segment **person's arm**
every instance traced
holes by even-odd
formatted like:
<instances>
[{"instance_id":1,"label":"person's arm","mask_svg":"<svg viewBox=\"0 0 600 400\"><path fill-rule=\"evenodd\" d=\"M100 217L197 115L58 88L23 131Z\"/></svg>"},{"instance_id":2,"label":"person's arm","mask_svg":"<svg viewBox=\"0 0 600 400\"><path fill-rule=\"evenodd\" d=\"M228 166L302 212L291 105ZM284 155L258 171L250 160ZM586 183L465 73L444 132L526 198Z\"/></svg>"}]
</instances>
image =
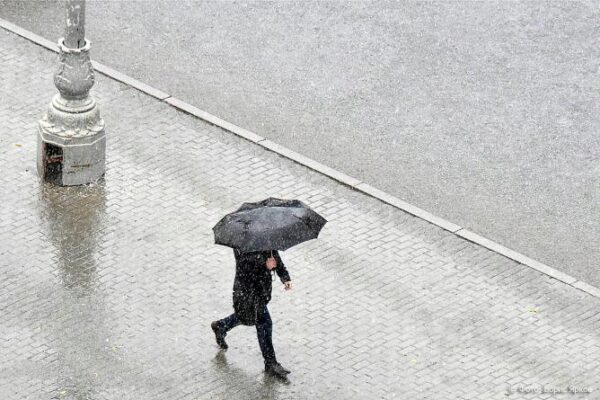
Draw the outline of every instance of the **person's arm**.
<instances>
[{"instance_id":1,"label":"person's arm","mask_svg":"<svg viewBox=\"0 0 600 400\"><path fill-rule=\"evenodd\" d=\"M291 279L289 273L286 268L282 260L277 251L273 251L273 258L274 256L276 262L276 266L275 271L279 277L282 283L286 284L286 282L291 282Z\"/></svg>"}]
</instances>

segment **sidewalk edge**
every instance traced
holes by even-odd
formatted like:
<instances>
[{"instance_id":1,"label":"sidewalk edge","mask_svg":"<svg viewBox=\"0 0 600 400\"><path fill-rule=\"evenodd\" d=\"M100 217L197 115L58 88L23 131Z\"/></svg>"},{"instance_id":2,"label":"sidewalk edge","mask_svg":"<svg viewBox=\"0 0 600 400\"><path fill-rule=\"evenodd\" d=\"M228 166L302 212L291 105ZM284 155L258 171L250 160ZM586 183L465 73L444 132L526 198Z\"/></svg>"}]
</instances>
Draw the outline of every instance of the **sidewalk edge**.
<instances>
[{"instance_id":1,"label":"sidewalk edge","mask_svg":"<svg viewBox=\"0 0 600 400\"><path fill-rule=\"evenodd\" d=\"M253 132L240 127L211 114L155 88L137 80L96 61L92 61L93 67L100 73L149 95L177 109L259 145L266 149L324 175L338 182L437 226L462 238L519 263L595 297L600 298L600 289L517 252L455 224L445 220L361 181L260 136ZM26 39L51 51L58 52L57 44L5 20L0 17L0 27L10 32Z\"/></svg>"}]
</instances>

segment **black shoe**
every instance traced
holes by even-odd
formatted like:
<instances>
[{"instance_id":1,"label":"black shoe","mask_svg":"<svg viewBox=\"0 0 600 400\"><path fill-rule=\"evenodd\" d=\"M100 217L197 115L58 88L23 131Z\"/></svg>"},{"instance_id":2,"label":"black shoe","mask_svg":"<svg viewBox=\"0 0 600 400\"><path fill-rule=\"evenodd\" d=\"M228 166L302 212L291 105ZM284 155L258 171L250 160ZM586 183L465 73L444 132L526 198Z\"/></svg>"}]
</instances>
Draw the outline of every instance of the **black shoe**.
<instances>
[{"instance_id":1,"label":"black shoe","mask_svg":"<svg viewBox=\"0 0 600 400\"><path fill-rule=\"evenodd\" d=\"M218 345L221 349L227 349L228 347L227 343L225 341L226 332L221 328L220 327L218 321L214 321L210 324L212 329L215 334L216 341Z\"/></svg>"},{"instance_id":2,"label":"black shoe","mask_svg":"<svg viewBox=\"0 0 600 400\"><path fill-rule=\"evenodd\" d=\"M282 365L275 361L276 362L265 363L265 372L273 376L284 378L291 372L283 367Z\"/></svg>"}]
</instances>

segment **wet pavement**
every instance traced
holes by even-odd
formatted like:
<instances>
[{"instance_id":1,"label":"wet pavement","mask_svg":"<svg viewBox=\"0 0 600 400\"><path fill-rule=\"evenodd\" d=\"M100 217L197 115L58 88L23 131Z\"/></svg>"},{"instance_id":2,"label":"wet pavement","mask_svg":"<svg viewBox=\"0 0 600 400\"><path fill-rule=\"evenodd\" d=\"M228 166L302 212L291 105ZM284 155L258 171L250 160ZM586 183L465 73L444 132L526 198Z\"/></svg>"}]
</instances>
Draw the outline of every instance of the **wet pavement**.
<instances>
[{"instance_id":1,"label":"wet pavement","mask_svg":"<svg viewBox=\"0 0 600 400\"><path fill-rule=\"evenodd\" d=\"M407 202L590 284L600 287L600 134L600 48L597 35L600 10L597 1L382 1L280 1L163 0L89 1L86 7L86 33L93 43L92 56L98 61L210 113L369 184ZM64 0L31 1L0 0L0 17L55 42L63 34Z\"/></svg>"},{"instance_id":2,"label":"wet pavement","mask_svg":"<svg viewBox=\"0 0 600 400\"><path fill-rule=\"evenodd\" d=\"M2 399L366 399L501 399L600 398L600 300L339 184L217 128L201 122L131 88L101 76L93 91L106 122L108 143L106 180L90 187L59 188L39 183L35 170L35 127L55 91L51 77L57 56L0 29L0 184L0 385ZM270 310L274 321L274 344L281 363L293 371L288 383L265 377L254 329L241 326L229 334L229 351L219 353L208 323L230 313L234 262L232 250L213 244L212 225L244 201L255 201L270 196L301 199L329 220L318 239L281 253L296 286L289 294L275 284ZM524 393L534 385L561 388L593 389L589 394Z\"/></svg>"}]
</instances>

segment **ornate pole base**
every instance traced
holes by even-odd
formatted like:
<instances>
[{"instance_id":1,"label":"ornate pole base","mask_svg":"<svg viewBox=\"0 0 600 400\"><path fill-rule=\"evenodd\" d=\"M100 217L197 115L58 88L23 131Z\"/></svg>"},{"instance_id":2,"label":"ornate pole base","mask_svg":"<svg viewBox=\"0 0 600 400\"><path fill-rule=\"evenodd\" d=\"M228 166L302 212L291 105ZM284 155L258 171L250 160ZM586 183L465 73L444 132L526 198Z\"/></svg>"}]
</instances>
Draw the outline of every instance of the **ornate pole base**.
<instances>
[{"instance_id":1,"label":"ornate pole base","mask_svg":"<svg viewBox=\"0 0 600 400\"><path fill-rule=\"evenodd\" d=\"M106 138L103 121L95 102L88 94L94 82L94 73L89 56L90 43L88 41L83 48L71 49L64 46L62 38L59 42L60 52L60 66L54 77L55 84L60 93L55 95L46 113L39 122L37 153L37 166L39 175L47 181L66 186L92 183L103 177L105 170Z\"/></svg>"},{"instance_id":2,"label":"ornate pole base","mask_svg":"<svg viewBox=\"0 0 600 400\"><path fill-rule=\"evenodd\" d=\"M60 95L56 94L47 112L39 123L38 127L37 164L39 175L45 180L64 186L88 184L96 181L103 177L105 171L106 137L104 130L104 123L100 116L97 108L93 101L88 110L76 113L71 109L60 108ZM69 121L78 127L70 126ZM64 121L68 121L65 125Z\"/></svg>"}]
</instances>

